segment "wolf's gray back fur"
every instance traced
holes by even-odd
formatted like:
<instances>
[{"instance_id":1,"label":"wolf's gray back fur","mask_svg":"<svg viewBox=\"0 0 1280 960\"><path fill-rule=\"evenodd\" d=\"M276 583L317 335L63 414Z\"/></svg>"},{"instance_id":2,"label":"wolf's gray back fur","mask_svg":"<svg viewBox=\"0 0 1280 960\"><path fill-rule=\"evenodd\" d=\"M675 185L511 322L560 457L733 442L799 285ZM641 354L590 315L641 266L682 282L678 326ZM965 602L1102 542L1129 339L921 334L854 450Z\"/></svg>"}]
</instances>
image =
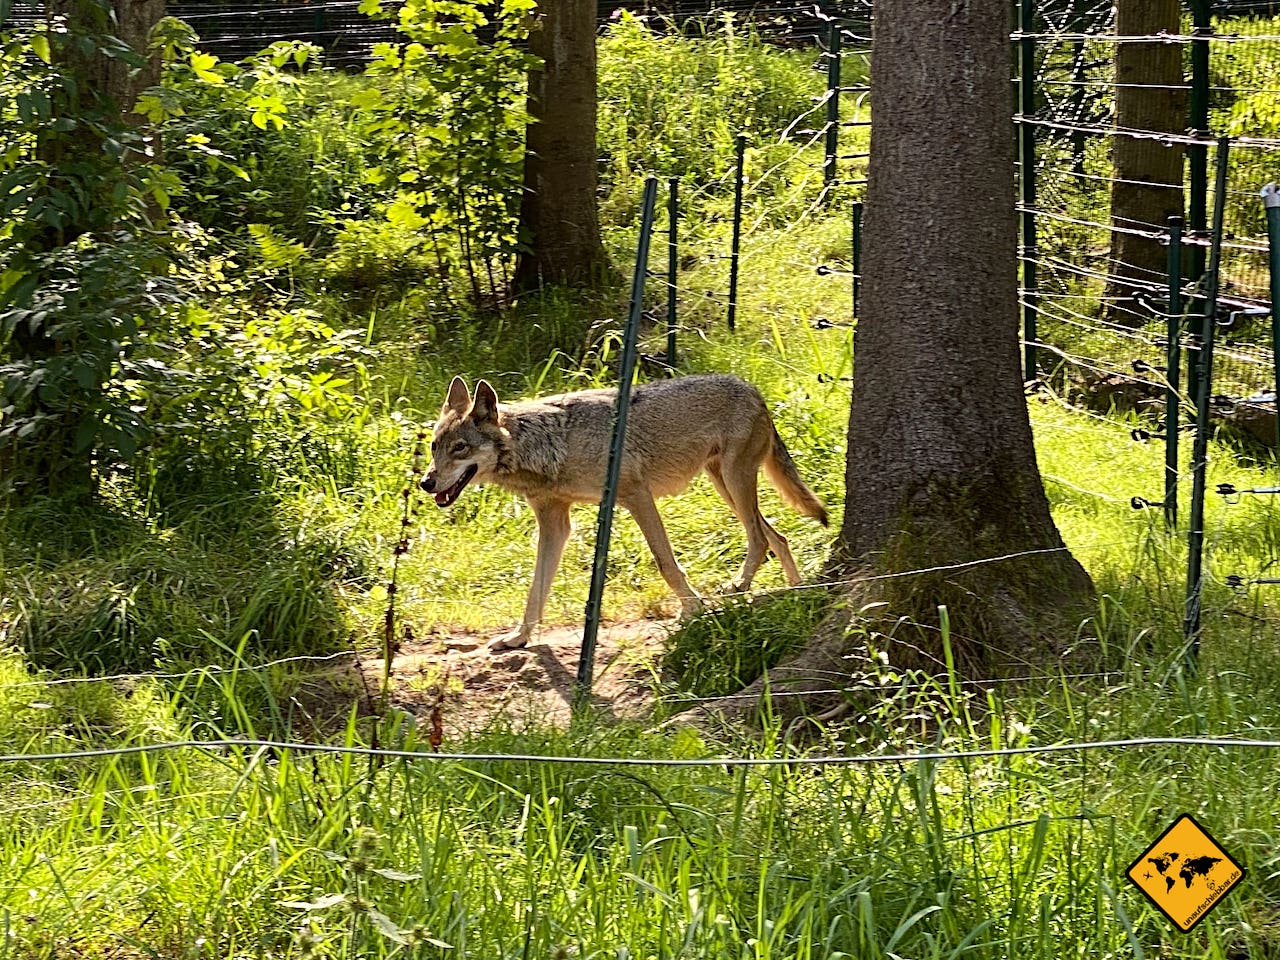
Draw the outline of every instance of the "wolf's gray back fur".
<instances>
[{"instance_id":1,"label":"wolf's gray back fur","mask_svg":"<svg viewBox=\"0 0 1280 960\"><path fill-rule=\"evenodd\" d=\"M634 387L624 443L624 459L683 475L688 472L684 466L699 458L692 448L705 447L702 459L717 455L729 439L748 436L770 415L757 388L731 375L693 375ZM607 388L500 405L502 425L510 435L510 458L502 457L503 466L509 463L512 472L528 472L558 482L577 461L604 463L611 435L618 390Z\"/></svg>"}]
</instances>

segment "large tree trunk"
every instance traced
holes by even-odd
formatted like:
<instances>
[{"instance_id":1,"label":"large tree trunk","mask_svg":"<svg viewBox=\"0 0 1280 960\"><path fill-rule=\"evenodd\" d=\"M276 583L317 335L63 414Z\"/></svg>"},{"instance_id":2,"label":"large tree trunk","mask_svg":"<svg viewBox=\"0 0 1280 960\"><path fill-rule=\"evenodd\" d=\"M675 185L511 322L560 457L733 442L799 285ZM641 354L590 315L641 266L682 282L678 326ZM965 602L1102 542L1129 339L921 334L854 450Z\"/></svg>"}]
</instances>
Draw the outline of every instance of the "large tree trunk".
<instances>
[{"instance_id":1,"label":"large tree trunk","mask_svg":"<svg viewBox=\"0 0 1280 960\"><path fill-rule=\"evenodd\" d=\"M55 168L64 163L72 167L114 165L104 152L112 125L121 124L139 128L146 119L133 111L141 92L160 83L161 64L159 55L149 51L150 30L165 16L166 0L51 0L51 11L67 20L66 38L51 44L54 65L75 84L65 86L55 101L58 118L76 123L70 134L55 130L51 125L36 147L45 161ZM115 184L110 177L102 176L98 185L104 196L87 204L83 222L74 224L50 245L73 241L76 235L96 228L91 217L111 204L105 198ZM144 60L140 66L118 56L107 56L97 38L110 37L123 43ZM137 160L132 151L124 159ZM87 37L95 38L94 42L81 43Z\"/></svg>"},{"instance_id":2,"label":"large tree trunk","mask_svg":"<svg viewBox=\"0 0 1280 960\"><path fill-rule=\"evenodd\" d=\"M1093 590L1089 577L1066 549L1051 517L1039 474L1020 373L1008 0L876 0L871 87L873 124L865 226L863 307L855 334L854 392L849 422L845 513L832 571L855 579L845 609L833 616L808 648L749 691L830 687L831 670L847 676L877 643L897 667L944 672L938 605L948 606L952 652L959 670L972 677L1006 676L1057 661L1073 641ZM757 706L749 698L736 698L714 712L740 717Z\"/></svg>"},{"instance_id":3,"label":"large tree trunk","mask_svg":"<svg viewBox=\"0 0 1280 960\"><path fill-rule=\"evenodd\" d=\"M845 513L837 554L851 564L895 572L944 565L975 564L959 570L880 581L890 614L927 622L938 604L949 604L957 634L956 651L971 674L995 675L1056 653L1060 638L1075 639L1072 621L1093 589L1087 574L1067 551L1053 522L1039 474L1020 373L1013 140L1011 126L1009 12L1006 0L878 0L872 66L872 137L863 265L865 306L855 334L854 393L849 424ZM977 563L1013 554L1029 555Z\"/></svg>"},{"instance_id":4,"label":"large tree trunk","mask_svg":"<svg viewBox=\"0 0 1280 960\"><path fill-rule=\"evenodd\" d=\"M53 0L53 9L74 24L72 32L93 32L114 37L123 42L138 55L146 58L146 64L139 68L115 57L104 56L98 50L87 54L71 45L63 49L63 62L71 66L93 84L89 92L110 101L128 122L140 121L140 116L130 113L143 89L159 84L161 63L158 56L149 56L149 32L165 14L165 0Z\"/></svg>"},{"instance_id":5,"label":"large tree trunk","mask_svg":"<svg viewBox=\"0 0 1280 960\"><path fill-rule=\"evenodd\" d=\"M1167 274L1167 250L1161 241L1126 231L1148 232L1162 228L1169 217L1183 215L1183 146L1153 139L1120 135L1114 138L1111 201L1112 240L1109 320L1128 325L1142 324L1148 313L1131 298L1145 284L1163 284ZM1116 44L1116 128L1174 134L1184 134L1187 123L1187 93L1176 88L1184 84L1182 45L1157 41ZM1116 6L1116 34L1122 37L1180 33L1181 12L1179 0L1119 0Z\"/></svg>"},{"instance_id":6,"label":"large tree trunk","mask_svg":"<svg viewBox=\"0 0 1280 960\"><path fill-rule=\"evenodd\" d=\"M587 284L603 275L608 263L601 241L597 208L598 158L597 144L596 29L597 7L594 0L546 0L540 7L539 23L529 38L530 53L542 59L542 68L530 71L528 101L531 120L527 132L523 195L520 213L521 241L529 247L518 259L515 280L516 290L533 290L545 284Z\"/></svg>"}]
</instances>

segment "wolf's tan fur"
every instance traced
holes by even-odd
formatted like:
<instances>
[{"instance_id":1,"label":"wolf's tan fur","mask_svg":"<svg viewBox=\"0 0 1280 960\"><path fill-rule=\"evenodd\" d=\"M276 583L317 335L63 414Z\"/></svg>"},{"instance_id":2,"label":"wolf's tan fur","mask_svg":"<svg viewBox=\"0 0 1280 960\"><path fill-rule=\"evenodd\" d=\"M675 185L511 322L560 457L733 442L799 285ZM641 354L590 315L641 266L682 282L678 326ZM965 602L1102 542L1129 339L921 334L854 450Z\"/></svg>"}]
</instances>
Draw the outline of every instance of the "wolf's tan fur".
<instances>
[{"instance_id":1,"label":"wolf's tan fur","mask_svg":"<svg viewBox=\"0 0 1280 960\"><path fill-rule=\"evenodd\" d=\"M746 529L748 547L742 570L729 589L746 591L768 551L779 557L789 584L799 583L800 576L786 540L760 514L757 499L757 477L761 467L784 499L801 513L827 525L826 509L801 479L777 432L761 395L753 386L732 376L703 374L642 385L633 390L617 499L635 517L664 578L679 598L684 616L698 612L702 604L674 556L654 500L681 491L703 470ZM535 571L521 626L494 641L493 649L523 646L538 622L570 532L570 504L600 501L605 475L617 391L594 390L501 405L491 385L481 380L472 399L462 378L454 379L434 430L431 466L422 485L442 507L450 505L470 480L496 483L527 498L536 516L539 533Z\"/></svg>"}]
</instances>

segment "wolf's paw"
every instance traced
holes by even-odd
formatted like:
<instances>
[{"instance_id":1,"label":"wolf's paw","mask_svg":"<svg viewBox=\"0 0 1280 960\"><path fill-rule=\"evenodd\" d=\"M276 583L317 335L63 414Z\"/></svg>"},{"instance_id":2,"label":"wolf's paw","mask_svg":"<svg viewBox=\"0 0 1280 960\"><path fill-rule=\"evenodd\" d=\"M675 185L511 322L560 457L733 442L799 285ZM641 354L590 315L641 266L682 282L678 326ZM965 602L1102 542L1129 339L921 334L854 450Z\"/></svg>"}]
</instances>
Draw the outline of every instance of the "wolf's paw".
<instances>
[{"instance_id":1,"label":"wolf's paw","mask_svg":"<svg viewBox=\"0 0 1280 960\"><path fill-rule=\"evenodd\" d=\"M495 637L488 645L488 650L495 653L510 650L519 649L525 647L529 639L529 631L521 627Z\"/></svg>"},{"instance_id":2,"label":"wolf's paw","mask_svg":"<svg viewBox=\"0 0 1280 960\"><path fill-rule=\"evenodd\" d=\"M721 585L718 592L722 595L729 595L745 593L749 588L749 584L743 584L740 578L734 580L728 581Z\"/></svg>"},{"instance_id":3,"label":"wolf's paw","mask_svg":"<svg viewBox=\"0 0 1280 960\"><path fill-rule=\"evenodd\" d=\"M687 620L697 616L704 611L704 605L700 597L695 594L691 597L685 598L681 598L681 610L680 619Z\"/></svg>"}]
</instances>

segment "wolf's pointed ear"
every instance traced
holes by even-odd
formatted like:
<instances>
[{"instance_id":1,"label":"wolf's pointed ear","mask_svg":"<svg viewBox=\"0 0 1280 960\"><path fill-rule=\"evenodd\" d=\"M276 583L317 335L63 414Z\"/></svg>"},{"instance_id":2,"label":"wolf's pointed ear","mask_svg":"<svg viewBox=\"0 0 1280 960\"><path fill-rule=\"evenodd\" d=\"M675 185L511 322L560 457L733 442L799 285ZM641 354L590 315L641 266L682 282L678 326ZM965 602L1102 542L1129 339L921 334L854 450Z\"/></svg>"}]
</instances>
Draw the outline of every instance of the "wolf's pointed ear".
<instances>
[{"instance_id":1,"label":"wolf's pointed ear","mask_svg":"<svg viewBox=\"0 0 1280 960\"><path fill-rule=\"evenodd\" d=\"M472 404L471 416L473 420L481 422L491 420L496 420L498 401L496 393L490 384L484 380L480 380L477 384L474 400Z\"/></svg>"},{"instance_id":2,"label":"wolf's pointed ear","mask_svg":"<svg viewBox=\"0 0 1280 960\"><path fill-rule=\"evenodd\" d=\"M451 383L442 412L454 411L460 414L464 413L471 404L471 399L465 381L459 376L455 376Z\"/></svg>"}]
</instances>

